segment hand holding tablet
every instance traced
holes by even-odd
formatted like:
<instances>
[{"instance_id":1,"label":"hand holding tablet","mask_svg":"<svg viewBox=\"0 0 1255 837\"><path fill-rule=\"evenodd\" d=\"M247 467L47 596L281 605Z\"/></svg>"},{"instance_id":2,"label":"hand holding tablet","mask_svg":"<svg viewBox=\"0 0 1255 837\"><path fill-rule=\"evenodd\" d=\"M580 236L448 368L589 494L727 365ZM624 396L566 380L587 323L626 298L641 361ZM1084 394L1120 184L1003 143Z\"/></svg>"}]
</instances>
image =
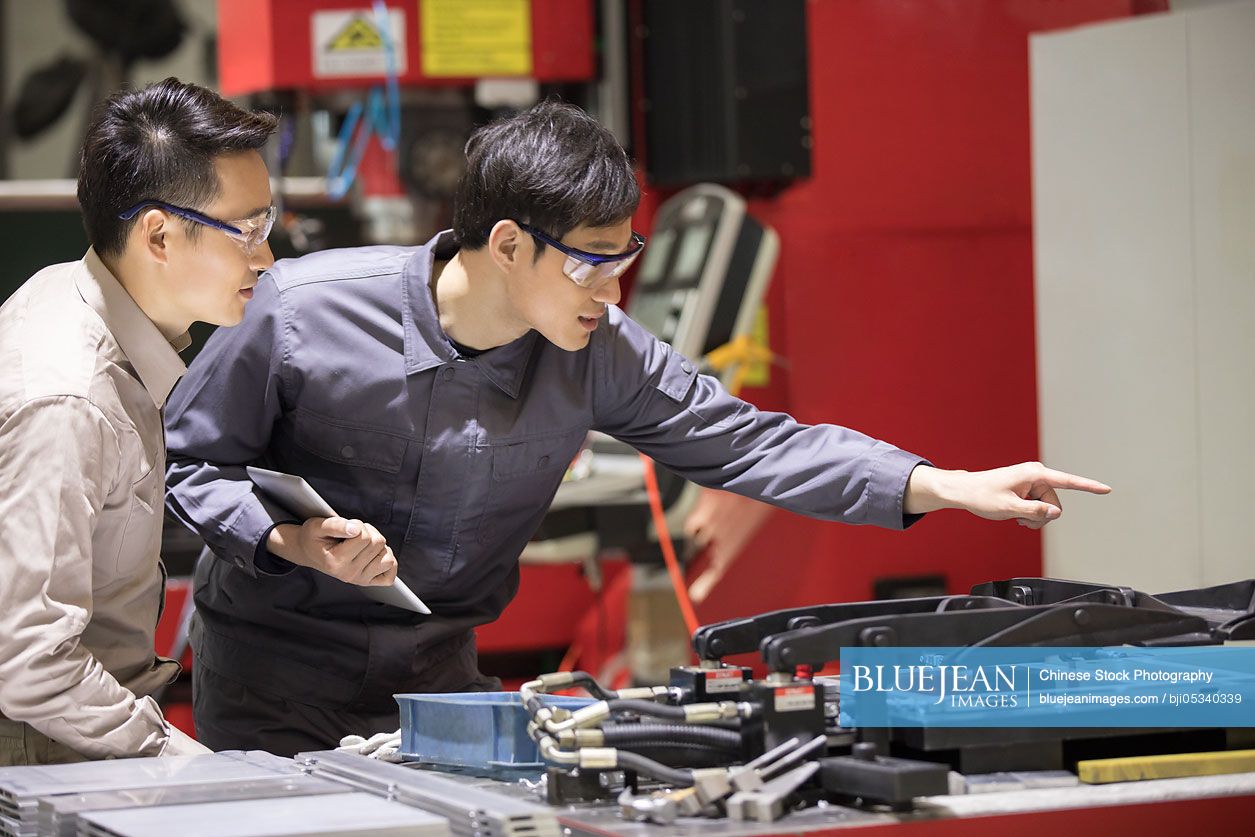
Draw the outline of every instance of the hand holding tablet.
<instances>
[{"instance_id":1,"label":"hand holding tablet","mask_svg":"<svg viewBox=\"0 0 1255 837\"><path fill-rule=\"evenodd\" d=\"M341 568L351 573L363 555L372 567L382 553L387 560L395 561L380 534L369 525L363 532L352 531L354 522L345 520L301 477L248 465L246 470L251 480L271 499L302 520L323 519L316 530L301 534L336 545L327 549L326 560L338 562ZM377 601L426 615L431 613L430 608L398 577L388 585L370 585L368 580L363 578L352 582L364 594ZM361 538L361 542L342 548L338 544ZM313 567L329 575L338 576L320 567Z\"/></svg>"}]
</instances>

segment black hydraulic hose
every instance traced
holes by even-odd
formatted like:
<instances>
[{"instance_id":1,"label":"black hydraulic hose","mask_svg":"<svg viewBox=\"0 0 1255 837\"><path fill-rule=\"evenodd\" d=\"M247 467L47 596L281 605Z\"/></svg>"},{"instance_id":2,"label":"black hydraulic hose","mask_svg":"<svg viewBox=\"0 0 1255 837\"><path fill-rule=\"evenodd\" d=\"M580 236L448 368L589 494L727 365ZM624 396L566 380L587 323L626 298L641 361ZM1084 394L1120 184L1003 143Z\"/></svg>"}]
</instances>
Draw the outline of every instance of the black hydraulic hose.
<instances>
[{"instance_id":1,"label":"black hydraulic hose","mask_svg":"<svg viewBox=\"0 0 1255 837\"><path fill-rule=\"evenodd\" d=\"M639 745L627 745L616 749L617 753L632 752L656 760L667 765L692 769L712 767L725 767L741 760L741 751L690 744L676 744L662 745L650 743Z\"/></svg>"},{"instance_id":2,"label":"black hydraulic hose","mask_svg":"<svg viewBox=\"0 0 1255 837\"><path fill-rule=\"evenodd\" d=\"M586 689L591 695L599 700L608 700L613 699L617 693L603 688L589 673L582 671L573 671L572 676L575 684L579 685Z\"/></svg>"},{"instance_id":3,"label":"black hydraulic hose","mask_svg":"<svg viewBox=\"0 0 1255 837\"><path fill-rule=\"evenodd\" d=\"M629 769L677 787L691 787L694 782L691 771L673 768L667 766L641 755L627 751L619 750L617 754L617 761L619 766L625 769Z\"/></svg>"},{"instance_id":4,"label":"black hydraulic hose","mask_svg":"<svg viewBox=\"0 0 1255 837\"><path fill-rule=\"evenodd\" d=\"M619 745L618 749L647 754L663 751L682 753L706 754L719 757L725 763L734 754L731 750L719 747L682 742L661 743L655 741Z\"/></svg>"},{"instance_id":5,"label":"black hydraulic hose","mask_svg":"<svg viewBox=\"0 0 1255 837\"><path fill-rule=\"evenodd\" d=\"M644 700L632 700L616 699L608 701L609 708L612 712L627 711L642 715L648 715L678 721L685 721L686 717L683 707L666 705Z\"/></svg>"},{"instance_id":6,"label":"black hydraulic hose","mask_svg":"<svg viewBox=\"0 0 1255 837\"><path fill-rule=\"evenodd\" d=\"M741 735L735 731L704 726L673 724L622 724L602 727L606 747L624 746L692 744L728 750L739 750L742 745Z\"/></svg>"}]
</instances>

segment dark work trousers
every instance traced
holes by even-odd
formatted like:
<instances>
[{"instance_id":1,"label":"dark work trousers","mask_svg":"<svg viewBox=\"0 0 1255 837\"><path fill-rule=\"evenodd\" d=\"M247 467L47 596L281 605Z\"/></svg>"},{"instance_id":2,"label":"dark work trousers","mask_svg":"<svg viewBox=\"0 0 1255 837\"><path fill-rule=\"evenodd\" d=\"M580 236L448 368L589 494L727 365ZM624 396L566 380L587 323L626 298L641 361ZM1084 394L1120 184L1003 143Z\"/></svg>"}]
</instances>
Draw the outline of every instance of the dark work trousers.
<instances>
[{"instance_id":1,"label":"dark work trousers","mask_svg":"<svg viewBox=\"0 0 1255 837\"><path fill-rule=\"evenodd\" d=\"M336 748L345 735L355 734L368 738L376 733L396 731L400 726L398 707L370 714L307 704L269 691L264 683L245 683L197 664L193 672L193 704L196 739L213 750L263 750L286 758L302 752ZM478 673L473 657L470 661L471 679L467 682L467 660L449 660L447 665L434 666L427 683L398 685L397 691L414 692L495 691L501 689L501 680ZM467 642L461 656L475 653L475 642Z\"/></svg>"}]
</instances>

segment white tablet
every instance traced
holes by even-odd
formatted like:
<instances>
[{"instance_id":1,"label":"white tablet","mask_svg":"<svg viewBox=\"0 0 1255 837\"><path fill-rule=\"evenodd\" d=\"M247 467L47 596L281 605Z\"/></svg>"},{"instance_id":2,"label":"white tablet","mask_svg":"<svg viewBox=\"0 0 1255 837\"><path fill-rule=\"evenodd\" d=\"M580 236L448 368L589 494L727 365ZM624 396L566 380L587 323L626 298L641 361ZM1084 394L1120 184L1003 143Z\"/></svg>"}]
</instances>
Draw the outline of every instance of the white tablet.
<instances>
[{"instance_id":1,"label":"white tablet","mask_svg":"<svg viewBox=\"0 0 1255 837\"><path fill-rule=\"evenodd\" d=\"M314 517L340 517L327 502L302 477L248 465L246 470L249 477L268 497L302 520ZM354 586L367 596L380 602L426 615L431 613L430 608L398 577L391 586Z\"/></svg>"}]
</instances>

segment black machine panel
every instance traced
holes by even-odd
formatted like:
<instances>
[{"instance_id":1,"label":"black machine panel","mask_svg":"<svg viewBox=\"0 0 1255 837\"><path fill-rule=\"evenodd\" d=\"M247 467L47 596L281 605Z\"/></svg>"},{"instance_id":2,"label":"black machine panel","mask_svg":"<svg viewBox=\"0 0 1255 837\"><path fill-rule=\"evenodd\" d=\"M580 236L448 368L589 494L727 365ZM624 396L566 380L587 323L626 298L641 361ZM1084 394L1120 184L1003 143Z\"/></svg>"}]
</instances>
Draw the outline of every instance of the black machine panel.
<instances>
[{"instance_id":1,"label":"black machine panel","mask_svg":"<svg viewBox=\"0 0 1255 837\"><path fill-rule=\"evenodd\" d=\"M809 176L812 167L808 87L806 7L804 0L644 0L641 36L645 55L647 111L647 174L653 183L678 186L698 182L786 184L793 179Z\"/></svg>"}]
</instances>

